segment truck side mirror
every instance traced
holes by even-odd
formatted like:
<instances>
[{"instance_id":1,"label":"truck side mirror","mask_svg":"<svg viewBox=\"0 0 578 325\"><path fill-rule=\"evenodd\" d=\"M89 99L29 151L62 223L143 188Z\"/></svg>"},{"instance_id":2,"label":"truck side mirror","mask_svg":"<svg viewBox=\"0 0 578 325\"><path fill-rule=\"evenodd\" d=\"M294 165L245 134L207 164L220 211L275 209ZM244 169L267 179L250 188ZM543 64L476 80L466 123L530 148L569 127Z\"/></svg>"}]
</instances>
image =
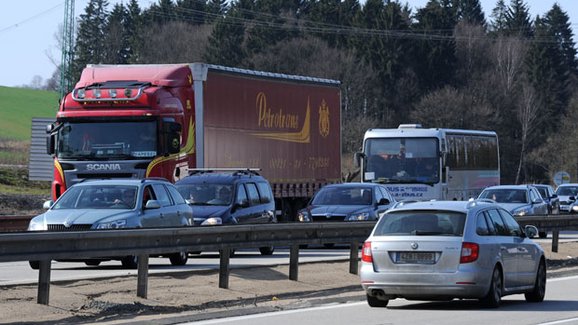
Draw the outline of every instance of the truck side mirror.
<instances>
[{"instance_id":1,"label":"truck side mirror","mask_svg":"<svg viewBox=\"0 0 578 325\"><path fill-rule=\"evenodd\" d=\"M165 143L164 145L166 154L174 154L180 152L181 143L180 140L180 133L182 129L181 125L176 122L170 121L165 121L163 124L163 130L165 134Z\"/></svg>"},{"instance_id":2,"label":"truck side mirror","mask_svg":"<svg viewBox=\"0 0 578 325\"><path fill-rule=\"evenodd\" d=\"M54 133L50 134L46 137L46 153L49 155L54 155L55 153L55 139L56 137Z\"/></svg>"}]
</instances>

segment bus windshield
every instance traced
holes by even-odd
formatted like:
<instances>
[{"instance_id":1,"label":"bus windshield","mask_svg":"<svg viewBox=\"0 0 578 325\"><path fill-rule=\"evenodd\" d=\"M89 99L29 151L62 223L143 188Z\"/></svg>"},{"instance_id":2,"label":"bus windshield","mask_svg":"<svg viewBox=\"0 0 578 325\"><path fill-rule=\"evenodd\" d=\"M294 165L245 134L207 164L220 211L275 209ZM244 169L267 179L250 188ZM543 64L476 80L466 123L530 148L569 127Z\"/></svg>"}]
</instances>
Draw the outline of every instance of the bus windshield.
<instances>
[{"instance_id":1,"label":"bus windshield","mask_svg":"<svg viewBox=\"0 0 578 325\"><path fill-rule=\"evenodd\" d=\"M371 138L366 140L364 153L365 152L367 159L365 166L365 179L377 182L386 183L418 183L433 184L439 182L440 161L437 138Z\"/></svg>"},{"instance_id":2,"label":"bus windshield","mask_svg":"<svg viewBox=\"0 0 578 325\"><path fill-rule=\"evenodd\" d=\"M157 155L157 133L155 121L139 121L137 122L92 122L88 123L72 122L66 122L59 128L57 140L56 153L58 158L65 159L101 160L116 159L141 159L152 158Z\"/></svg>"}]
</instances>

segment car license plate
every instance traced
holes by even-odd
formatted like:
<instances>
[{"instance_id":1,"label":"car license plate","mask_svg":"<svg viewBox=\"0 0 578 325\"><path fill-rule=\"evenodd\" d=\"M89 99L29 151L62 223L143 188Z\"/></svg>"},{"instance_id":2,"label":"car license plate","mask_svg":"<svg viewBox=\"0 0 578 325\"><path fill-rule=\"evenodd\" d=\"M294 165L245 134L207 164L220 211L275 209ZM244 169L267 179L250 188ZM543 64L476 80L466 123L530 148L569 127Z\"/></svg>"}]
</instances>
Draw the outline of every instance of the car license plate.
<instances>
[{"instance_id":1,"label":"car license plate","mask_svg":"<svg viewBox=\"0 0 578 325\"><path fill-rule=\"evenodd\" d=\"M569 205L560 205L559 209L564 211L568 211L569 209Z\"/></svg>"},{"instance_id":2,"label":"car license plate","mask_svg":"<svg viewBox=\"0 0 578 325\"><path fill-rule=\"evenodd\" d=\"M396 262L402 264L435 264L435 252L398 252Z\"/></svg>"}]
</instances>

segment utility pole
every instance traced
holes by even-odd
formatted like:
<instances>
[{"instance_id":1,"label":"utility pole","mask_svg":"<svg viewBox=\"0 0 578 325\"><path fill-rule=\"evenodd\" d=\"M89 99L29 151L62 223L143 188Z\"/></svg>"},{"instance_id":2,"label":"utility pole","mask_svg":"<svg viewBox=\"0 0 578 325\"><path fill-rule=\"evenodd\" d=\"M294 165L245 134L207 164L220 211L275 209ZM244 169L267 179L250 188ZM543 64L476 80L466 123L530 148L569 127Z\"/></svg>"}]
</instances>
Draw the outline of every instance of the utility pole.
<instances>
[{"instance_id":1,"label":"utility pole","mask_svg":"<svg viewBox=\"0 0 578 325\"><path fill-rule=\"evenodd\" d=\"M73 52L74 21L75 17L74 0L65 0L65 7L63 29L62 54L60 70L60 98L63 98L65 94L69 92L72 86L71 73L71 68Z\"/></svg>"}]
</instances>

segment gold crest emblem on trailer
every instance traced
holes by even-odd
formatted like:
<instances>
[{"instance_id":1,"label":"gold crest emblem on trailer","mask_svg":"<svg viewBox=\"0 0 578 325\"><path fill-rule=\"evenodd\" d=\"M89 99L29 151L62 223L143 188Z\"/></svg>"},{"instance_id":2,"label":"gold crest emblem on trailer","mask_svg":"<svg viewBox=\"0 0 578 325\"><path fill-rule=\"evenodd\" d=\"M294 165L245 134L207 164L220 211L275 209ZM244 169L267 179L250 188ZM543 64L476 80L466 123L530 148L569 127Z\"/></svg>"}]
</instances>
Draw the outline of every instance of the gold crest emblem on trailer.
<instances>
[{"instance_id":1,"label":"gold crest emblem on trailer","mask_svg":"<svg viewBox=\"0 0 578 325\"><path fill-rule=\"evenodd\" d=\"M329 109L324 99L322 102L319 108L319 131L321 136L326 138L329 134L330 130Z\"/></svg>"}]
</instances>

